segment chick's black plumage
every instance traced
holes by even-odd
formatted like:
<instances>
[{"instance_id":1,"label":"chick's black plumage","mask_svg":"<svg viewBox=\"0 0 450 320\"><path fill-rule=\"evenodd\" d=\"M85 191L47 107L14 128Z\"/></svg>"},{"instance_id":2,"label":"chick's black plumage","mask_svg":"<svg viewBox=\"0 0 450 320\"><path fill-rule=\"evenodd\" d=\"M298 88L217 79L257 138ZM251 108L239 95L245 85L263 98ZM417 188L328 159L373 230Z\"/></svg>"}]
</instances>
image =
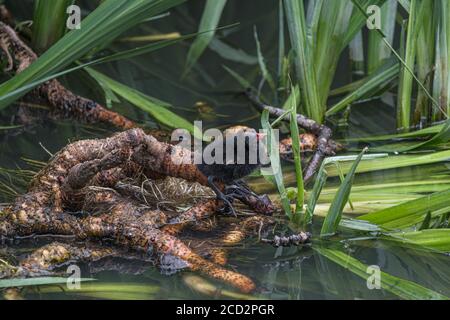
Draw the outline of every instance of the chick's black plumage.
<instances>
[{"instance_id":1,"label":"chick's black plumage","mask_svg":"<svg viewBox=\"0 0 450 320\"><path fill-rule=\"evenodd\" d=\"M224 194L220 191L215 182L221 182L226 185L228 185L247 176L262 165L259 153L261 146L260 140L262 135L257 133L256 130L242 126L236 126L225 130L223 139L218 139L209 144L204 150L203 161L197 167L208 179L209 186L213 189L216 194L218 199L223 200L234 214L234 210L230 202ZM215 152L220 149L223 151L223 158L220 158L220 163L206 163L204 158L206 153L210 153L214 158Z\"/></svg>"},{"instance_id":2,"label":"chick's black plumage","mask_svg":"<svg viewBox=\"0 0 450 320\"><path fill-rule=\"evenodd\" d=\"M214 176L216 181L220 181L227 184L240 179L250 174L260 166L259 150L260 146L258 142L260 135L253 129L242 126L236 126L225 130L223 139L218 139L209 144L205 149L205 153L207 153L207 149L211 150L211 154L214 158L216 151L220 148L223 152L223 157L221 163L206 163L204 157L202 163L197 165L200 171L207 177ZM240 145L237 141L241 138L245 146L242 150L238 150Z\"/></svg>"}]
</instances>

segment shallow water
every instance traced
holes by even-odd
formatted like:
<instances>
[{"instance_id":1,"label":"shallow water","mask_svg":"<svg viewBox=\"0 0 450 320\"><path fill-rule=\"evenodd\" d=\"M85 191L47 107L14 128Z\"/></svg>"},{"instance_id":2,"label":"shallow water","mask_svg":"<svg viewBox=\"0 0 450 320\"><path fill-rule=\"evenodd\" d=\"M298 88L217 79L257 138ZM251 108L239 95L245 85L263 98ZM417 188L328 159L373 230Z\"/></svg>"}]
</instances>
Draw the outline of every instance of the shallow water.
<instances>
[{"instance_id":1,"label":"shallow water","mask_svg":"<svg viewBox=\"0 0 450 320\"><path fill-rule=\"evenodd\" d=\"M107 65L98 68L110 76L150 95L172 103L176 111L189 120L204 119L204 127L221 127L240 122L259 128L259 118L243 98L236 95L241 89L234 79L225 72L221 65L227 65L247 79L254 79L257 67L239 64L224 59L212 51L207 51L201 60L201 70L182 81L180 76L188 46L181 44L143 57ZM257 243L257 239L250 239L231 250L229 267L249 276L256 281L258 289L252 298L275 299L397 299L398 297L382 289L368 289L366 279L360 277L320 255L309 246L301 248L275 248ZM82 288L96 287L95 294L71 290L61 286L41 288L40 293L30 290L26 297L36 299L44 298L69 299L90 298L203 299L229 296L203 294L186 285L186 278L193 275L188 272L180 272L170 276L164 275L150 264L144 264L140 261L129 261L119 260L112 264L121 266L121 271L109 271L93 272L86 266L82 266L82 276L97 278L95 282L82 284ZM450 260L448 256L392 246L386 242L368 240L355 242L333 241L339 248L367 265L378 265L382 271L406 280L412 281L450 297ZM108 136L111 130L68 122L45 121L23 129L0 133L0 167L13 169L30 167L23 158L43 161L70 141L82 138ZM256 51L253 36L253 25L256 24L265 57L271 69L275 68L277 29L277 5L275 1L246 0L237 11L233 5L225 13L223 24L241 22L238 32L228 30L227 43L236 45L254 56ZM374 101L354 107L348 126L335 130L341 138L375 133L379 134L392 133L395 129L393 106L380 101ZM191 3L174 12L168 17L139 28L128 34L150 33L153 29L169 32L181 30L186 33L195 31L196 24L191 22L192 17L199 17L203 6ZM421 166L359 175L356 180L366 184L393 181L407 180L426 166ZM101 93L92 89L85 74L80 73L65 78L70 87L80 93L102 101ZM152 118L123 101L114 108L148 126L155 126ZM205 101L215 110L209 114L202 114L195 111L194 104L199 101ZM1 114L1 124L8 124L14 109L13 105ZM37 248L40 243L24 241L11 247ZM447 163L432 165L438 173L448 174ZM334 84L338 85L348 81L346 74L338 71L343 76ZM316 218L313 229L317 235L322 221ZM248 21L249 13L255 10L265 13L254 15L254 19ZM18 192L23 192L22 185L10 179ZM7 201L10 197L4 192L0 197L0 202ZM229 289L209 279L204 279L220 288ZM265 184L265 190L274 192L273 187ZM330 180L330 186L338 184L335 178ZM313 246L320 246L319 240L313 239ZM113 44L117 47L123 44Z\"/></svg>"},{"instance_id":2,"label":"shallow water","mask_svg":"<svg viewBox=\"0 0 450 320\"><path fill-rule=\"evenodd\" d=\"M399 299L395 295L382 289L368 289L366 279L361 278L323 257L310 248L290 248L276 249L250 241L231 250L229 267L251 276L257 283L257 291L247 298L262 299ZM195 279L196 283L202 285L202 280L215 285L215 295L202 294L186 284L186 280L192 276L192 272L179 272L173 275L164 275L149 263L116 259L89 266L77 263L81 268L83 277L91 277L98 280L94 282L81 282L81 290L70 290L65 285L40 287L39 289L30 289L25 296L31 299L99 299L123 298L144 299L197 299L230 298L226 292L230 288L206 278ZM366 243L367 246L348 246L343 250L367 265L377 265L383 271L401 278L415 282L440 293L448 296L450 276L446 270L449 264L449 258L442 255L431 254L410 250L389 248L380 243ZM107 271L95 272L96 268L102 268L106 266L120 268L120 271ZM222 295L220 290L226 290Z\"/></svg>"}]
</instances>

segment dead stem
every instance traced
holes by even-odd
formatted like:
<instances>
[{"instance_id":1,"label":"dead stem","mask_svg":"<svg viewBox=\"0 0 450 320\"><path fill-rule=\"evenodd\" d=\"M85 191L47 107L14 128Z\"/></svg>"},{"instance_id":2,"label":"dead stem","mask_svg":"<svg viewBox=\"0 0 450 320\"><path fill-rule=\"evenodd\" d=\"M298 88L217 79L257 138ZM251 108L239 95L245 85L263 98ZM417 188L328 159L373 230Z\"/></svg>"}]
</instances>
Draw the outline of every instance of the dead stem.
<instances>
[{"instance_id":1,"label":"dead stem","mask_svg":"<svg viewBox=\"0 0 450 320\"><path fill-rule=\"evenodd\" d=\"M305 184L310 181L320 166L325 156L332 156L343 147L331 139L332 133L331 129L328 127L304 116L300 114L297 114L297 122L300 127L306 131L316 136L316 139L312 139L308 137L309 141L305 143L304 148L314 146L315 150L311 159L304 170L304 180ZM267 105L261 102L259 98L254 94L253 90L250 89L246 91L246 96L259 111L267 110L271 117L275 117L277 118L285 115L283 119L285 121L290 121L289 115L285 114L285 110ZM305 140L305 136L300 136L301 140Z\"/></svg>"}]
</instances>

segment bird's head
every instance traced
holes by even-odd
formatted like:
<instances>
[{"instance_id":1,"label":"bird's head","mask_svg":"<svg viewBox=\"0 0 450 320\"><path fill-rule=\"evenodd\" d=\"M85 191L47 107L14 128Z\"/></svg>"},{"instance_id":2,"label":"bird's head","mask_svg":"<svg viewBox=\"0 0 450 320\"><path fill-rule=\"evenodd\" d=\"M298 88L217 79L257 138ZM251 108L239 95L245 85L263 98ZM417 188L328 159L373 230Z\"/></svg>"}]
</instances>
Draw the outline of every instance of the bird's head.
<instances>
[{"instance_id":1,"label":"bird's head","mask_svg":"<svg viewBox=\"0 0 450 320\"><path fill-rule=\"evenodd\" d=\"M264 138L265 134L263 133L259 133L253 128L252 128L245 126L239 125L237 126L233 126L228 128L224 131L224 135L225 139L231 137L255 137L256 141L260 141Z\"/></svg>"},{"instance_id":2,"label":"bird's head","mask_svg":"<svg viewBox=\"0 0 450 320\"><path fill-rule=\"evenodd\" d=\"M260 149L262 145L262 140L266 134L262 133L258 133L255 129L244 126L238 125L240 126L234 126L229 128L224 131L224 138L226 142L234 141L234 150L236 153L237 158L242 157L242 159L245 159L245 163L248 163L252 158L257 160L255 161L260 164ZM245 147L245 152L239 149L241 145Z\"/></svg>"}]
</instances>

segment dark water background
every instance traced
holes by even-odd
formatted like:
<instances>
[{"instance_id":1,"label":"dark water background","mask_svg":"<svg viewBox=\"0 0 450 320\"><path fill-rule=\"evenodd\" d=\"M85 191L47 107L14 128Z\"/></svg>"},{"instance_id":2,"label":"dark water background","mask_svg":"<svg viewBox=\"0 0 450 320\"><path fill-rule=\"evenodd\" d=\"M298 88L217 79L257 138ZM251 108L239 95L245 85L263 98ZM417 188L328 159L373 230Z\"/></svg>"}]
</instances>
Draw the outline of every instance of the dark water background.
<instances>
[{"instance_id":1,"label":"dark water background","mask_svg":"<svg viewBox=\"0 0 450 320\"><path fill-rule=\"evenodd\" d=\"M189 120L204 119L204 127L223 127L241 122L259 128L259 116L238 93L242 90L238 83L224 70L223 65L228 66L250 81L257 83L260 78L257 65L247 65L227 60L211 50L207 50L201 58L200 63L186 79L180 80L189 46L187 42L143 56L97 67L111 77L154 97L172 103L174 111ZM273 299L395 299L395 296L383 290L368 290L365 280L319 255L310 248L275 249L269 246L258 244L253 238L231 250L229 265L243 274L249 275L257 282L258 290L254 297ZM384 243L376 241L368 241L357 245L341 242L336 245L367 265L379 265L381 270L398 277L416 282L443 294L450 295L449 257L441 255L425 253L413 249L393 248ZM84 125L69 121L52 121L46 120L22 129L0 133L0 166L6 168L29 168L24 158L45 161L50 157L43 147L54 153L70 141L82 138L107 136L112 132L110 128ZM275 75L278 44L278 2L267 0L231 0L225 9L220 25L226 25L239 22L239 27L218 32L223 41L256 57L256 48L252 27L256 25L266 61L270 71ZM154 266L146 265L144 274L134 275L126 274L122 271L107 271L91 274L86 265L82 269L82 277L96 277L97 283L140 284L153 289L139 297L152 299L203 298L214 298L194 291L183 283L184 272L169 276L161 274ZM377 100L354 107L348 126L336 130L341 138L363 134L395 132L395 111L392 105ZM171 12L169 17L141 25L129 31L126 35L138 35L179 31L184 34L195 32L203 9L204 1L191 1ZM75 92L103 102L103 96L85 73L78 72L62 79ZM150 127L156 126L151 117L121 99L121 103L113 107L133 119ZM5 1L18 18L30 18L30 1ZM32 293L28 298L66 298L70 299L87 298L73 291L59 292L55 293ZM414 168L360 175L365 179L379 182L388 177L392 177L401 171L414 173ZM344 54L333 86L347 84L350 78ZM12 106L1 113L1 126L13 123L16 106ZM204 101L215 110L206 115L198 112L194 106L197 101ZM132 270L142 266L140 261L118 261L126 269ZM22 241L14 246L21 250L37 247L40 243ZM117 42L111 45L114 49L132 46ZM89 8L89 1L84 1L82 8ZM7 201L9 197L0 194L1 201ZM322 220L316 219L316 228L320 226ZM24 191L17 185L17 191Z\"/></svg>"}]
</instances>

